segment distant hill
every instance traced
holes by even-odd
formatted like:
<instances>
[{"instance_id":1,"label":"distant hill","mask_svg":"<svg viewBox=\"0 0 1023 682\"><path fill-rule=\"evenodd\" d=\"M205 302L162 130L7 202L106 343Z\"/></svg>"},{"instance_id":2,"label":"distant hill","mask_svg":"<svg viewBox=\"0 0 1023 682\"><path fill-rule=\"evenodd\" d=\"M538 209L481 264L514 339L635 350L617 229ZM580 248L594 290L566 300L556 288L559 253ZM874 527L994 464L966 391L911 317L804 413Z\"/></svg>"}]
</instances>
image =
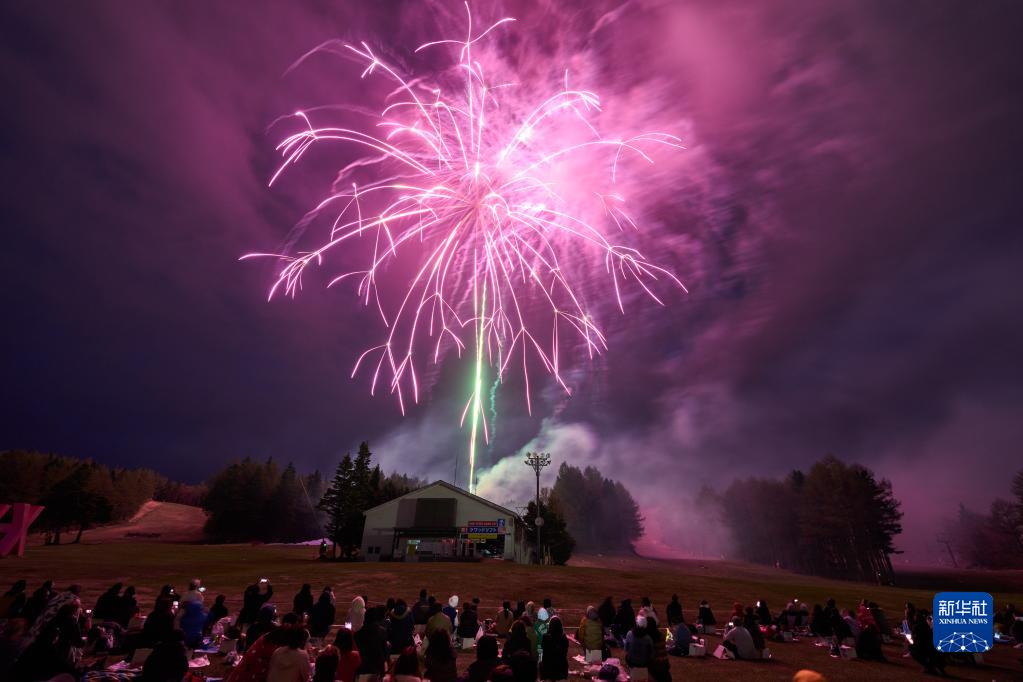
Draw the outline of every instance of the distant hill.
<instances>
[{"instance_id":1,"label":"distant hill","mask_svg":"<svg viewBox=\"0 0 1023 682\"><path fill-rule=\"evenodd\" d=\"M206 513L199 507L167 502L160 502L151 500L144 503L136 514L126 522L109 525L85 531L82 538L82 544L99 544L119 542L140 542L195 543L204 541L203 527L206 520ZM43 541L43 537L40 533L35 539L40 545Z\"/></svg>"}]
</instances>

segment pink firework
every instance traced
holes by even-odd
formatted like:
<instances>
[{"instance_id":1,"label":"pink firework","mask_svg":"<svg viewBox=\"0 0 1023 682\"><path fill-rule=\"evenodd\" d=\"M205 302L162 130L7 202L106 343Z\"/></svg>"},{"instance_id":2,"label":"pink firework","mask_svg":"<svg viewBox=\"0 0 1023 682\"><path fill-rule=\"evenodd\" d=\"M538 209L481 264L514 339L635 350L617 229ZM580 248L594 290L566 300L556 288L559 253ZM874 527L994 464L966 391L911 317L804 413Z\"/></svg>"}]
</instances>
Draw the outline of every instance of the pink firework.
<instances>
[{"instance_id":1,"label":"pink firework","mask_svg":"<svg viewBox=\"0 0 1023 682\"><path fill-rule=\"evenodd\" d=\"M560 363L566 334L591 357L608 347L587 302L592 290L576 273L582 263L606 275L606 297L624 312L623 288L635 285L660 304L651 284L660 280L685 289L676 276L646 259L638 250L610 239L638 229L616 184L623 159L632 156L651 164L654 148L681 148L679 137L650 131L627 137L606 137L599 129L600 100L594 92L570 87L567 71L561 87L523 106L522 85L490 82L478 54L482 39L515 20L507 17L476 33L466 4L469 26L465 39L432 41L416 49L447 49L457 53L457 64L432 79L406 76L380 58L366 43L342 46L347 55L364 63L362 77L379 76L390 80L395 88L385 101L374 131L315 125L311 114L296 112L302 128L279 143L283 159L270 184L316 143L339 142L365 149L366 155L340 169L333 191L312 212L331 216L332 227L325 243L296 255L248 254L279 258L284 264L269 294L296 294L307 266L324 262L329 252L355 240L372 240L372 254L362 268L337 275L330 285L353 279L361 302L376 307L388 332L356 360L352 375L369 366L371 394L385 381L404 413L408 396L418 402L423 363L438 363L447 349L474 354L476 382L462 415L472 414L471 469L478 419L488 437L481 399L483 366L492 367L500 380L513 364L523 371L526 407L531 410L529 365L531 356L570 394ZM380 290L381 278L393 279L400 272L402 294L388 307ZM409 252L417 265L410 274L393 263ZM364 184L354 179L372 173Z\"/></svg>"}]
</instances>

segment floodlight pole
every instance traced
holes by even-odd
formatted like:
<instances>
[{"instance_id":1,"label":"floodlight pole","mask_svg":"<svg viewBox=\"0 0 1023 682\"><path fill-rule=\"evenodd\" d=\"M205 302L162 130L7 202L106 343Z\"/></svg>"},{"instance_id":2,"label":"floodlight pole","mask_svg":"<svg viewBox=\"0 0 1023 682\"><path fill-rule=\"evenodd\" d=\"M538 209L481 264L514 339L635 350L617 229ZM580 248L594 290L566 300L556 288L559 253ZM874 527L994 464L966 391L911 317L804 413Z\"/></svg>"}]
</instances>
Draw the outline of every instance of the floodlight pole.
<instances>
[{"instance_id":1,"label":"floodlight pole","mask_svg":"<svg viewBox=\"0 0 1023 682\"><path fill-rule=\"evenodd\" d=\"M534 524L536 529L537 555L537 563L542 564L540 535L543 524L543 519L540 512L540 477L542 469L551 464L551 457L550 453L529 452L524 462L534 470L536 478L536 491Z\"/></svg>"}]
</instances>

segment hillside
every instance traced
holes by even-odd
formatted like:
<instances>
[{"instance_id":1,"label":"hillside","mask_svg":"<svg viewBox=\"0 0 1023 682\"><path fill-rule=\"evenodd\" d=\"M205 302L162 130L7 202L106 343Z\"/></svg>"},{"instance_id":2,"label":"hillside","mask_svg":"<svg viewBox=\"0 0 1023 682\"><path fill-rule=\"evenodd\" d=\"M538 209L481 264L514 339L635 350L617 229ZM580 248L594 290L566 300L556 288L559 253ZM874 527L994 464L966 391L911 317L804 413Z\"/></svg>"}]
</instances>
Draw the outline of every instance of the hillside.
<instances>
[{"instance_id":1,"label":"hillside","mask_svg":"<svg viewBox=\"0 0 1023 682\"><path fill-rule=\"evenodd\" d=\"M206 520L206 514L201 508L180 504L150 500L144 503L137 513L126 522L109 525L85 531L82 538L82 543L91 545L120 542L200 543L204 538L203 527ZM43 544L43 536L40 534L33 536L34 544ZM74 534L66 534L65 539L74 537Z\"/></svg>"}]
</instances>

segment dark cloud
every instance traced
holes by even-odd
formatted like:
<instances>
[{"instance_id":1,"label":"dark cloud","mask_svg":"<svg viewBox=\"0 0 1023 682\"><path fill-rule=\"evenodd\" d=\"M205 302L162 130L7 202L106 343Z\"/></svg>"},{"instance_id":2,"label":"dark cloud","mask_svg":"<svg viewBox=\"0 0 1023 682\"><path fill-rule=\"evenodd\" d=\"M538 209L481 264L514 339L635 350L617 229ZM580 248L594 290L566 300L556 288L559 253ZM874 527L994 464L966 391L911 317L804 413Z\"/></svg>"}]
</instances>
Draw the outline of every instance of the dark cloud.
<instances>
[{"instance_id":1,"label":"dark cloud","mask_svg":"<svg viewBox=\"0 0 1023 682\"><path fill-rule=\"evenodd\" d=\"M497 44L509 68L532 77L567 66L605 96L607 121L681 132L688 150L655 167L641 195L645 226L639 245L662 256L691 289L662 308L635 301L627 316L606 315L610 354L572 364L573 399L542 386L532 416L526 414L515 379L498 391L495 438L483 458L489 465L525 447L550 447L560 459L597 465L637 490L651 520L650 548L696 548L679 495L741 475L779 475L831 451L891 477L907 508L905 545L923 556L936 519L961 499L982 508L1019 463L1023 330L1021 288L1021 75L1017 47L1023 13L1010 2L855 2L808 8L805 3L645 2L520 4L503 8L521 19ZM265 301L271 266L236 262L245 251L278 249L309 206L328 190L339 158L324 155L268 190L280 117L298 108L342 103L371 90L345 62L316 55L285 76L287 68L309 49L332 38L363 39L403 64L440 14L460 22L461 3L322 3L233 5L201 3L101 5L14 3L0 8L0 80L6 100L0 143L3 180L0 308L4 318L0 446L41 448L128 464L144 463L195 481L234 455L270 455L325 469L361 439L370 438L388 467L449 477L466 435L457 429L465 379L451 362L430 376L426 401L402 420L389 397L366 398L366 380L347 378L354 358L379 331L377 318L353 305L350 292L309 286L294 300ZM499 499L528 493L525 468L512 456L483 477L481 488Z\"/></svg>"}]
</instances>

